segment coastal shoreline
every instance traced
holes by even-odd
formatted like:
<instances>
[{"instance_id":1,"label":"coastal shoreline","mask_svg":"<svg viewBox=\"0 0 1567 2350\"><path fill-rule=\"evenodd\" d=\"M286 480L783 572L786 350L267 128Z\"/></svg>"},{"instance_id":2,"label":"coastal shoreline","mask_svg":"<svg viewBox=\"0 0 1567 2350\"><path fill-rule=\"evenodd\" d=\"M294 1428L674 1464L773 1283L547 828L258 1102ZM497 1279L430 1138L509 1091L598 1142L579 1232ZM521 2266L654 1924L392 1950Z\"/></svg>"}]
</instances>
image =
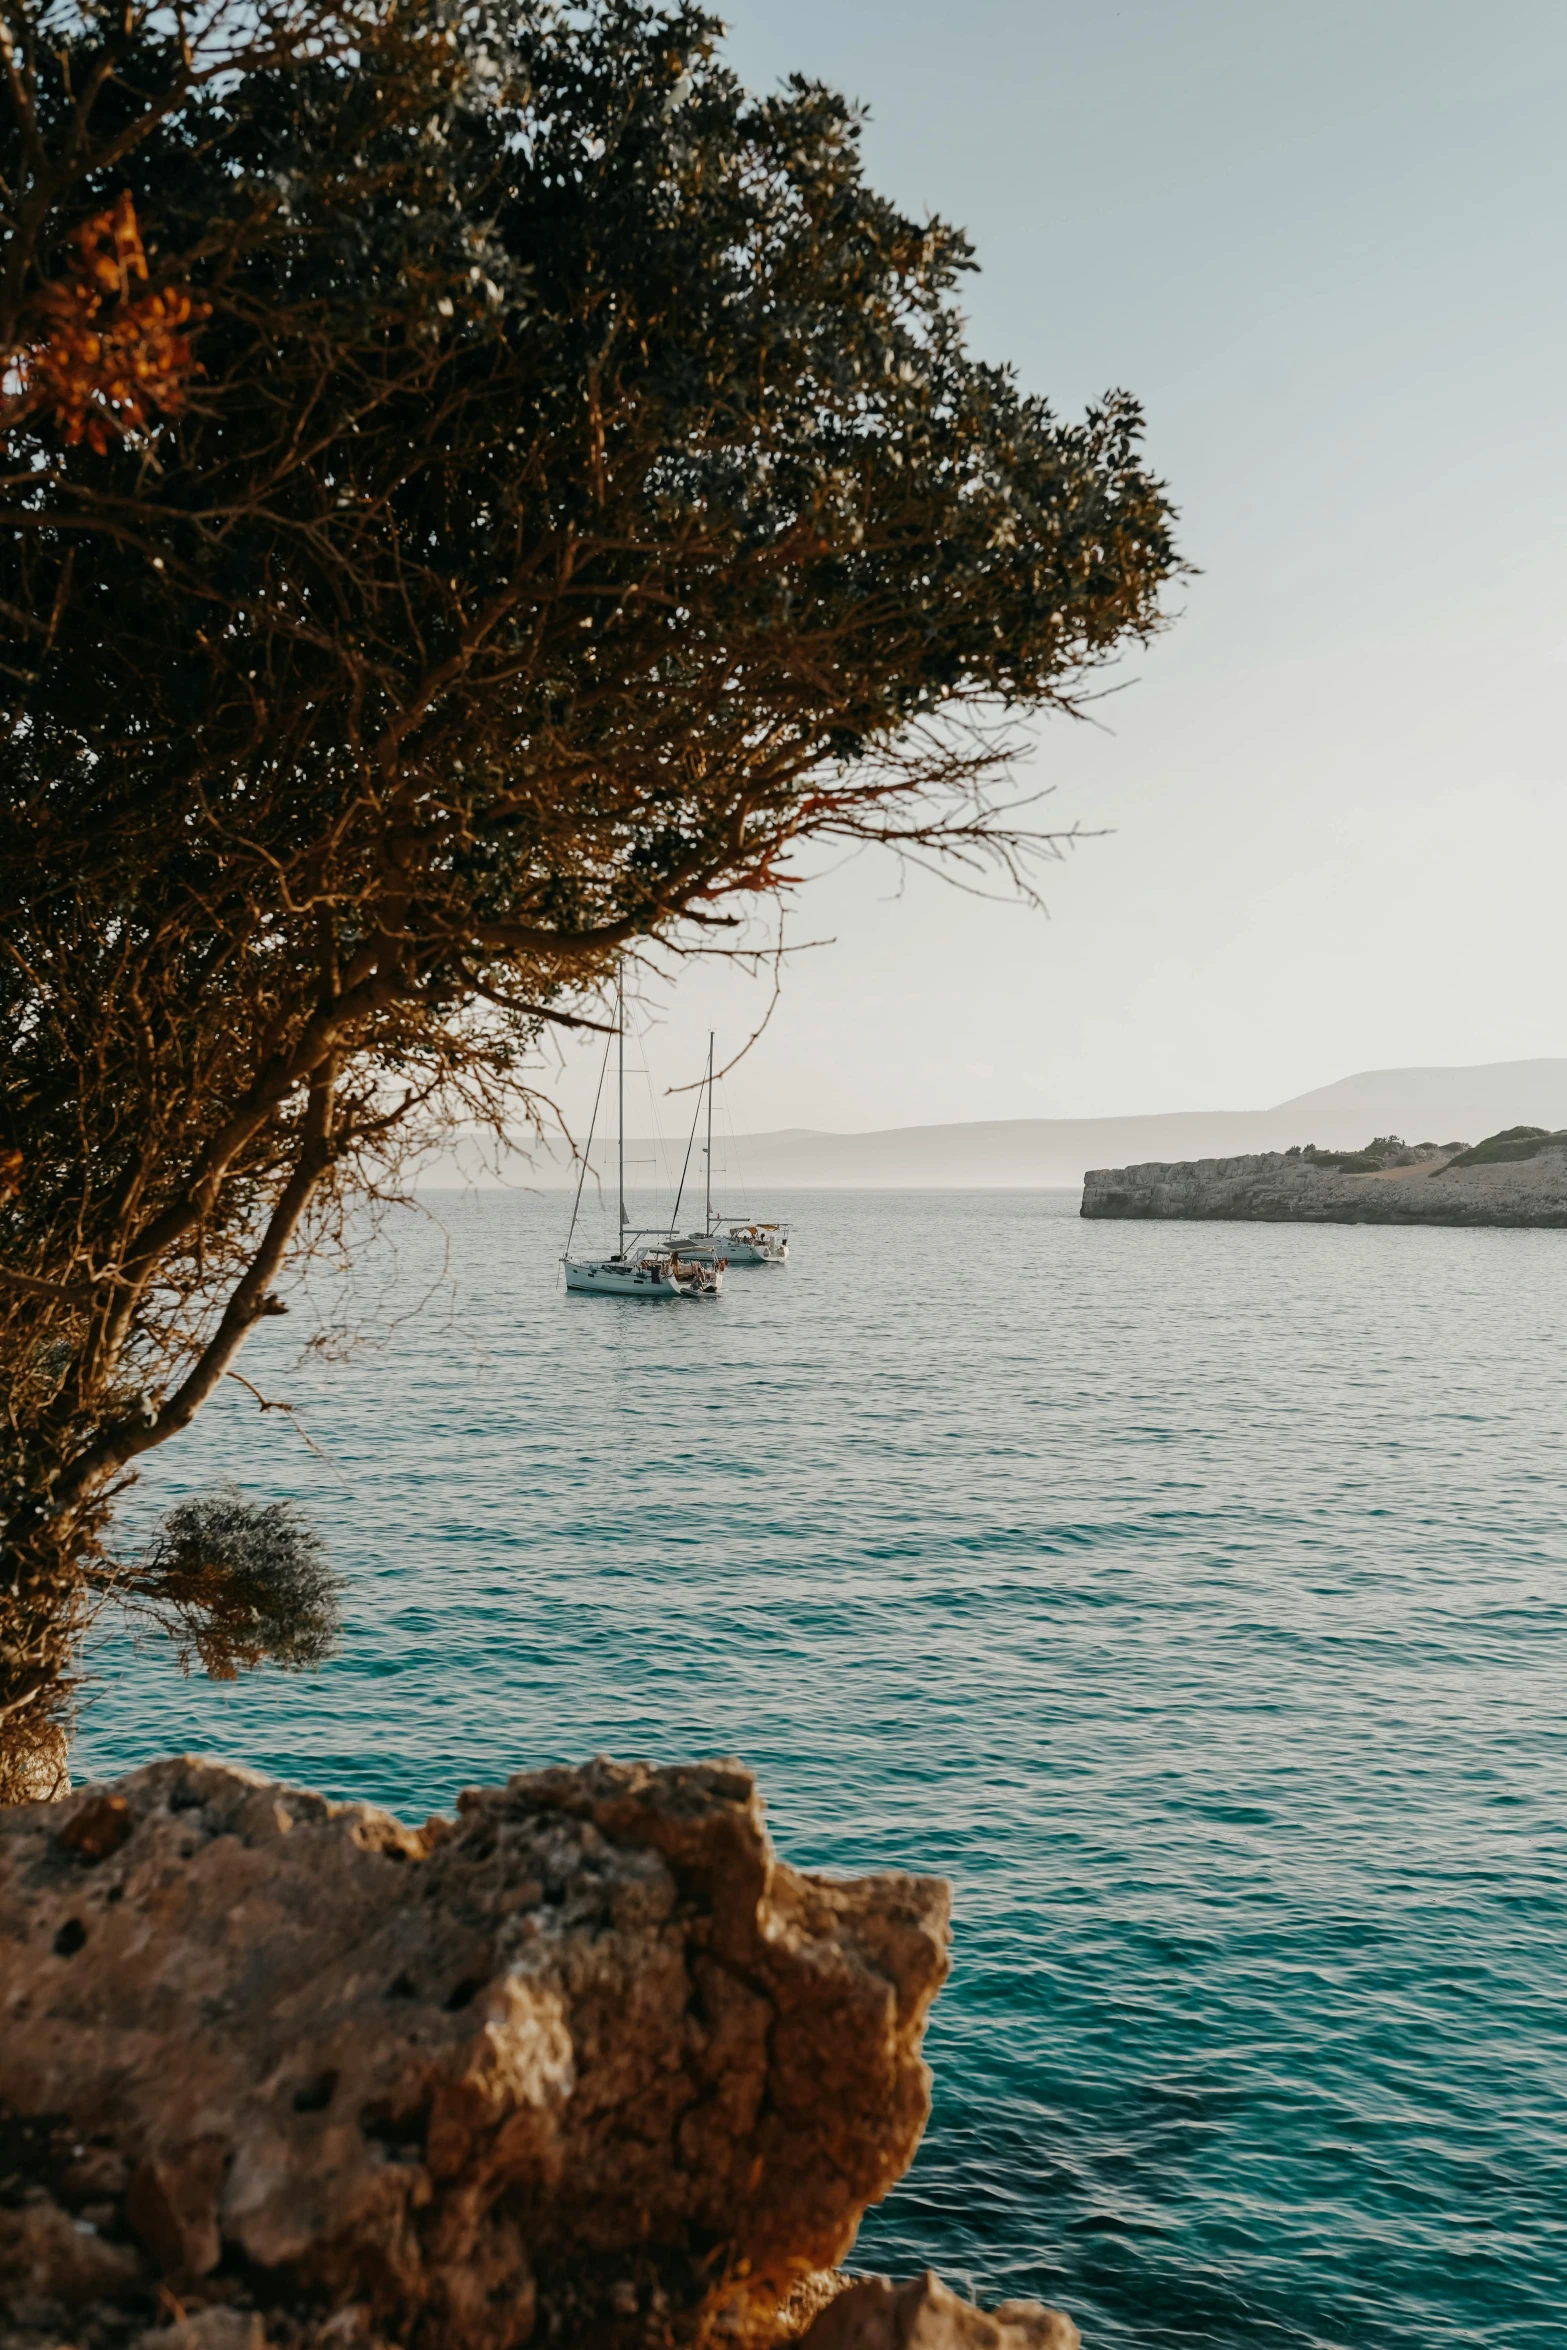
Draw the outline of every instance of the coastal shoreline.
<instances>
[{"instance_id":1,"label":"coastal shoreline","mask_svg":"<svg viewBox=\"0 0 1567 2350\"><path fill-rule=\"evenodd\" d=\"M1350 1173L1297 1151L1089 1170L1085 1175L1080 1213L1087 1220L1214 1220L1540 1229L1567 1229L1567 1141L1551 1138L1527 1158L1468 1164L1450 1147L1431 1151L1409 1163Z\"/></svg>"}]
</instances>

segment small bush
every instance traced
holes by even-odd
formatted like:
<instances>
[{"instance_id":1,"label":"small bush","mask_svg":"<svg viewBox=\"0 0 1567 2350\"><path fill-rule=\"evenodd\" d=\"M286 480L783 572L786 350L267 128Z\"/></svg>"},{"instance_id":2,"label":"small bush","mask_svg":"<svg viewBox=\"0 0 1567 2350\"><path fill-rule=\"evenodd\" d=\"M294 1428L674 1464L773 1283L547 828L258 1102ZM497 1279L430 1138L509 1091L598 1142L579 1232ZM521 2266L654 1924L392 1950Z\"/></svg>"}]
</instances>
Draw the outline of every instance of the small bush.
<instances>
[{"instance_id":1,"label":"small bush","mask_svg":"<svg viewBox=\"0 0 1567 2350\"><path fill-rule=\"evenodd\" d=\"M268 1659L285 1671L315 1670L334 1652L340 1635L343 1580L330 1569L323 1540L303 1514L287 1502L253 1503L231 1485L182 1501L169 1512L155 1542L118 1594L128 1607L154 1620L175 1644L183 1671L197 1658L210 1678L228 1680Z\"/></svg>"}]
</instances>

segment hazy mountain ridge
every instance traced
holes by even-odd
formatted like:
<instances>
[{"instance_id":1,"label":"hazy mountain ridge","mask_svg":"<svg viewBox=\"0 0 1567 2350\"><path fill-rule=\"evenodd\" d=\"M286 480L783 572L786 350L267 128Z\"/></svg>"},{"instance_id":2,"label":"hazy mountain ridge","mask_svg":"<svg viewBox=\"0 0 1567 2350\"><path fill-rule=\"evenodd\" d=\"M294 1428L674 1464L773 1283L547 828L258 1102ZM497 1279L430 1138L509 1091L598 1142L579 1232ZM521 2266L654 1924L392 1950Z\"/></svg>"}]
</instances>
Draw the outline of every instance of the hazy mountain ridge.
<instances>
[{"instance_id":1,"label":"hazy mountain ridge","mask_svg":"<svg viewBox=\"0 0 1567 2350\"><path fill-rule=\"evenodd\" d=\"M744 1192L754 1208L769 1187L1075 1187L1090 1168L1240 1155L1311 1143L1330 1148L1355 1148L1378 1134L1398 1133L1410 1141L1474 1141L1509 1124L1567 1125L1567 1057L1454 1067L1366 1070L1264 1109L1175 1112L1096 1119L1023 1119L908 1126L852 1134L792 1127L715 1140L715 1187L728 1207ZM531 1173L519 1161L509 1180L555 1188L571 1179L565 1145L534 1153ZM627 1138L628 1159L638 1162L633 1181L642 1190L656 1145L644 1138ZM665 1138L659 1150L671 1180L678 1175L685 1150L684 1134ZM613 1164L613 1144L599 1137L592 1162L601 1179ZM700 1153L693 1154L692 1175L700 1188Z\"/></svg>"}]
</instances>

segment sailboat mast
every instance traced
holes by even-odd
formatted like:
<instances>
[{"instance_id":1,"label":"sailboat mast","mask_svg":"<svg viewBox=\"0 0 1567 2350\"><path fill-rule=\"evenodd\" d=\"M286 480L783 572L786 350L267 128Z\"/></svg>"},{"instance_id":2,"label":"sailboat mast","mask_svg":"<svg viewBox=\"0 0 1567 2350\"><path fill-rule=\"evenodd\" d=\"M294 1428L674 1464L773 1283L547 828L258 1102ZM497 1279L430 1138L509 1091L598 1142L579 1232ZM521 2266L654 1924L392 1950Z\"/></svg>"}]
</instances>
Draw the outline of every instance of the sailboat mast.
<instances>
[{"instance_id":1,"label":"sailboat mast","mask_svg":"<svg viewBox=\"0 0 1567 2350\"><path fill-rule=\"evenodd\" d=\"M591 1163L604 1082L606 1077L611 1040L606 1035L606 1043L601 1061L588 1134L586 1151L582 1155L571 1220L566 1243L565 1256L570 1257L577 1222L579 1218L585 1178Z\"/></svg>"},{"instance_id":2,"label":"sailboat mast","mask_svg":"<svg viewBox=\"0 0 1567 2350\"><path fill-rule=\"evenodd\" d=\"M707 1076L707 1121L705 1166L706 1186L706 1202L704 1232L711 1234L713 1219L711 1179L712 1169L713 1066L714 1056L714 1033L710 1031Z\"/></svg>"},{"instance_id":3,"label":"sailboat mast","mask_svg":"<svg viewBox=\"0 0 1567 2350\"><path fill-rule=\"evenodd\" d=\"M619 1256L625 1255L626 1225L624 1139L624 1092L625 1070L624 1041L624 973L622 960L617 969L618 1091L617 1131L618 1135L618 1172Z\"/></svg>"}]
</instances>

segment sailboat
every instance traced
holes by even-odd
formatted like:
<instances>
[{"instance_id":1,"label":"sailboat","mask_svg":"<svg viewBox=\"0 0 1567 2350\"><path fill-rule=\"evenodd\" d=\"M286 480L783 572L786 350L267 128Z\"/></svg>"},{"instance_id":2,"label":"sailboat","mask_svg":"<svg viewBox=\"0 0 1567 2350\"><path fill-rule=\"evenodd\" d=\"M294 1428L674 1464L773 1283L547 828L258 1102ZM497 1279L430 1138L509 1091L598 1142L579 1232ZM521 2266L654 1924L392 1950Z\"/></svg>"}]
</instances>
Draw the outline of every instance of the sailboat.
<instances>
[{"instance_id":1,"label":"sailboat","mask_svg":"<svg viewBox=\"0 0 1567 2350\"><path fill-rule=\"evenodd\" d=\"M623 969L617 976L618 1111L617 1116L618 1210L619 1245L610 1258L574 1256L573 1244L608 1062L609 1043L606 1048L562 1263L567 1291L650 1299L717 1297L722 1284L723 1266L711 1260L682 1259L677 1246L631 1247L625 1195L625 1031Z\"/></svg>"},{"instance_id":2,"label":"sailboat","mask_svg":"<svg viewBox=\"0 0 1567 2350\"><path fill-rule=\"evenodd\" d=\"M781 1265L788 1259L790 1227L787 1223L766 1223L715 1215L712 1194L712 1133L714 1069L714 1034L710 1031L707 1067L703 1083L706 1111L704 1230L676 1238L672 1231L670 1244L686 1258L697 1256L720 1272L727 1263ZM683 1168L673 1219L677 1223L686 1174ZM690 1145L685 1166L689 1167Z\"/></svg>"}]
</instances>

